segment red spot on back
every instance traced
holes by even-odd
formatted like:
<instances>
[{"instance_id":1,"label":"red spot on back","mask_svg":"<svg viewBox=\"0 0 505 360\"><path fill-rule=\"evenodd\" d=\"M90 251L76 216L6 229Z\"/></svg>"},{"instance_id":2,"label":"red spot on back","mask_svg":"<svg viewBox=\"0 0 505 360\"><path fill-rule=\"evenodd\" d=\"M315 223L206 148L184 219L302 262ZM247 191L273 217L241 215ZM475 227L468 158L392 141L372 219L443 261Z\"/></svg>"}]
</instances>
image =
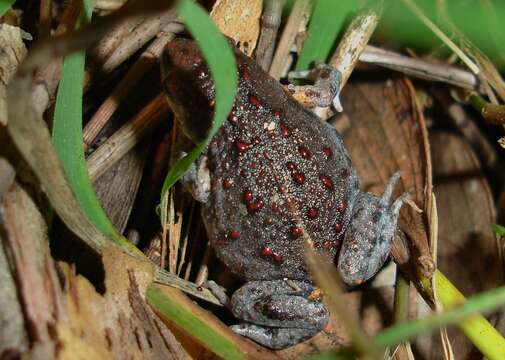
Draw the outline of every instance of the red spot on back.
<instances>
[{"instance_id":1,"label":"red spot on back","mask_svg":"<svg viewBox=\"0 0 505 360\"><path fill-rule=\"evenodd\" d=\"M290 228L290 231L292 235L297 237L297 236L301 235L302 231L302 229L298 227L294 226Z\"/></svg>"},{"instance_id":2,"label":"red spot on back","mask_svg":"<svg viewBox=\"0 0 505 360\"><path fill-rule=\"evenodd\" d=\"M260 255L264 257L271 256L273 253L272 249L268 247L264 247L261 251Z\"/></svg>"},{"instance_id":3,"label":"red spot on back","mask_svg":"<svg viewBox=\"0 0 505 360\"><path fill-rule=\"evenodd\" d=\"M244 66L245 67L242 67L241 71L241 75L242 77L245 81L249 81L251 78L250 72L249 72L248 68Z\"/></svg>"},{"instance_id":4,"label":"red spot on back","mask_svg":"<svg viewBox=\"0 0 505 360\"><path fill-rule=\"evenodd\" d=\"M319 178L324 187L331 190L335 187L334 186L333 182L330 177L329 177L325 175L320 175Z\"/></svg>"},{"instance_id":5,"label":"red spot on back","mask_svg":"<svg viewBox=\"0 0 505 360\"><path fill-rule=\"evenodd\" d=\"M223 188L228 189L232 187L234 183L233 179L232 179L228 177L227 177L225 178L224 178L222 183L223 187Z\"/></svg>"},{"instance_id":6,"label":"red spot on back","mask_svg":"<svg viewBox=\"0 0 505 360\"><path fill-rule=\"evenodd\" d=\"M286 163L286 166L288 170L293 171L297 169L297 166L292 162L290 161Z\"/></svg>"},{"instance_id":7,"label":"red spot on back","mask_svg":"<svg viewBox=\"0 0 505 360\"><path fill-rule=\"evenodd\" d=\"M261 105L261 104L258 98L255 96L251 94L250 94L248 98L249 99L249 103L255 107L260 107Z\"/></svg>"},{"instance_id":8,"label":"red spot on back","mask_svg":"<svg viewBox=\"0 0 505 360\"><path fill-rule=\"evenodd\" d=\"M298 173L293 174L293 179L296 184L301 185L304 183L305 179L305 175L302 173L298 172Z\"/></svg>"},{"instance_id":9,"label":"red spot on back","mask_svg":"<svg viewBox=\"0 0 505 360\"><path fill-rule=\"evenodd\" d=\"M238 239L240 236L240 232L236 230L231 230L229 233L230 238L234 239Z\"/></svg>"},{"instance_id":10,"label":"red spot on back","mask_svg":"<svg viewBox=\"0 0 505 360\"><path fill-rule=\"evenodd\" d=\"M336 231L339 232L342 230L342 225L341 223L337 221L334 225Z\"/></svg>"},{"instance_id":11,"label":"red spot on back","mask_svg":"<svg viewBox=\"0 0 505 360\"><path fill-rule=\"evenodd\" d=\"M253 199L253 193L250 191L248 190L244 192L243 196L243 200L248 203L252 201Z\"/></svg>"},{"instance_id":12,"label":"red spot on back","mask_svg":"<svg viewBox=\"0 0 505 360\"><path fill-rule=\"evenodd\" d=\"M324 149L323 147L323 152L326 157L328 158L332 156L332 152L331 148L327 147L325 147Z\"/></svg>"},{"instance_id":13,"label":"red spot on back","mask_svg":"<svg viewBox=\"0 0 505 360\"><path fill-rule=\"evenodd\" d=\"M247 208L250 213L254 213L254 212L258 211L263 208L264 205L262 200L260 199L255 202L251 202L247 204Z\"/></svg>"},{"instance_id":14,"label":"red spot on back","mask_svg":"<svg viewBox=\"0 0 505 360\"><path fill-rule=\"evenodd\" d=\"M315 219L318 215L318 209L314 207L312 207L307 210L307 217L310 219Z\"/></svg>"},{"instance_id":15,"label":"red spot on back","mask_svg":"<svg viewBox=\"0 0 505 360\"><path fill-rule=\"evenodd\" d=\"M235 147L238 153L240 154L244 153L247 149L248 145L244 142L241 140L238 139L234 141Z\"/></svg>"},{"instance_id":16,"label":"red spot on back","mask_svg":"<svg viewBox=\"0 0 505 360\"><path fill-rule=\"evenodd\" d=\"M305 147L303 146L299 146L298 150L302 158L306 159L310 159L311 154L309 150Z\"/></svg>"},{"instance_id":17,"label":"red spot on back","mask_svg":"<svg viewBox=\"0 0 505 360\"><path fill-rule=\"evenodd\" d=\"M289 127L283 122L280 122L280 128L282 136L287 137L289 137L291 133L291 131Z\"/></svg>"},{"instance_id":18,"label":"red spot on back","mask_svg":"<svg viewBox=\"0 0 505 360\"><path fill-rule=\"evenodd\" d=\"M237 123L236 109L232 109L228 116L228 118L227 118L230 123L235 124Z\"/></svg>"}]
</instances>

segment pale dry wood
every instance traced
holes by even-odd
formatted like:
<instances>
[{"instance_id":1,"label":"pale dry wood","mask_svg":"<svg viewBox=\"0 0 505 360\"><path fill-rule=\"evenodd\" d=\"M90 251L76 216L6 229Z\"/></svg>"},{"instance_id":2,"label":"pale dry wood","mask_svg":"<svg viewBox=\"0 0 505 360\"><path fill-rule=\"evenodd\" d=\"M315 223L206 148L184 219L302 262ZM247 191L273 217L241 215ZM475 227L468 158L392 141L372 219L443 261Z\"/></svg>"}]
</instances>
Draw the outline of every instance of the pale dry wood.
<instances>
[{"instance_id":1,"label":"pale dry wood","mask_svg":"<svg viewBox=\"0 0 505 360\"><path fill-rule=\"evenodd\" d=\"M437 209L439 221L438 232L438 267L466 297L495 288L504 282L501 257L501 248L491 230L491 224L496 222L495 206L490 188L480 164L475 154L463 138L449 132L433 132L430 137L433 163L434 188L437 198ZM466 337L459 330L448 328L448 334L457 359L473 358L478 353ZM418 347L424 357L431 358L441 353L442 349L439 336L422 336L417 339ZM491 321L496 324L497 317L491 317Z\"/></svg>"},{"instance_id":2,"label":"pale dry wood","mask_svg":"<svg viewBox=\"0 0 505 360\"><path fill-rule=\"evenodd\" d=\"M83 139L85 148L89 147L93 142L110 118L120 105L135 88L138 83L148 70L157 64L165 44L173 38L174 34L182 30L183 26L177 23L170 23L164 28L162 33L158 36L140 56L139 58L94 114L83 130Z\"/></svg>"},{"instance_id":3,"label":"pale dry wood","mask_svg":"<svg viewBox=\"0 0 505 360\"><path fill-rule=\"evenodd\" d=\"M269 71L270 76L278 80L282 75L285 70L291 48L295 42L295 40L300 31L300 28L305 27L310 16L311 8L311 4L309 0L297 0L293 7L276 49Z\"/></svg>"},{"instance_id":4,"label":"pale dry wood","mask_svg":"<svg viewBox=\"0 0 505 360\"><path fill-rule=\"evenodd\" d=\"M430 81L435 81L442 82L468 89L477 89L479 82L478 78L472 73L460 68L446 64L440 64L421 59L417 59L396 53L391 51L368 45L358 59L362 62L378 65L398 71L410 76Z\"/></svg>"},{"instance_id":5,"label":"pale dry wood","mask_svg":"<svg viewBox=\"0 0 505 360\"><path fill-rule=\"evenodd\" d=\"M4 209L3 198L0 198L0 286L2 290L0 293L0 319L0 356L7 356L8 353L14 354L26 351L29 343L21 304L16 286L16 275L13 267L11 254L7 251L9 247L9 235L7 229L15 227L18 224L9 224L5 222L5 213ZM15 184L8 194L8 199L11 200L16 188L19 189L19 185ZM18 203L13 206L23 206ZM28 216L28 212L24 215ZM2 171L0 168L0 175Z\"/></svg>"},{"instance_id":6,"label":"pale dry wood","mask_svg":"<svg viewBox=\"0 0 505 360\"><path fill-rule=\"evenodd\" d=\"M117 247L104 248L103 255L104 282L105 292L101 295L90 282L66 264L60 263L61 275L66 285L64 296L68 321L57 323L55 334L61 344L61 358L75 358L77 353L81 358L92 359L99 358L107 359L114 358L187 359L188 355L168 329L160 323L144 300L143 295L152 282L152 266L141 259L136 259L123 253Z\"/></svg>"},{"instance_id":7,"label":"pale dry wood","mask_svg":"<svg viewBox=\"0 0 505 360\"><path fill-rule=\"evenodd\" d=\"M187 229L183 239L182 240L182 246L181 253L177 270L177 275L181 277L183 265L185 264L186 253L188 244L190 229L193 229L194 224L195 208L195 200L191 198L190 203L190 209L188 219Z\"/></svg>"},{"instance_id":8,"label":"pale dry wood","mask_svg":"<svg viewBox=\"0 0 505 360\"><path fill-rule=\"evenodd\" d=\"M5 24L0 24L0 103L0 125L6 126L7 121L7 85L14 75L18 67L26 55L27 51L22 39L21 32L19 27L12 26L4 23Z\"/></svg>"},{"instance_id":9,"label":"pale dry wood","mask_svg":"<svg viewBox=\"0 0 505 360\"><path fill-rule=\"evenodd\" d=\"M233 39L235 43L240 49L243 52L249 56L251 56L256 46L260 29L259 22L262 10L262 0L217 0L212 9L210 15L222 33L227 36Z\"/></svg>"},{"instance_id":10,"label":"pale dry wood","mask_svg":"<svg viewBox=\"0 0 505 360\"><path fill-rule=\"evenodd\" d=\"M17 333L20 337L19 351L26 350L26 336L27 335L30 341L29 350L32 356L43 358L54 358L56 349L56 345L50 332L50 328L54 327L55 321L62 316L62 307L59 288L55 287L57 283L56 272L53 265L49 250L46 224L33 201L24 189L15 183L6 195L0 209L2 219L4 238L2 244L8 252L11 261L10 267L16 279L16 289L12 294L22 306L23 319L14 319L10 326L17 327ZM2 287L2 291L8 290Z\"/></svg>"},{"instance_id":11,"label":"pale dry wood","mask_svg":"<svg viewBox=\"0 0 505 360\"><path fill-rule=\"evenodd\" d=\"M81 50L97 42L115 26L127 19L144 15L158 15L163 12L169 12L174 3L174 0L169 0L161 2L154 0L148 0L140 2L128 2L119 9L106 16L97 19L92 25L82 29L47 40L42 40L32 48L30 55L19 69L20 75L25 75L33 71L42 66L47 65L54 57L61 57L76 51Z\"/></svg>"},{"instance_id":12,"label":"pale dry wood","mask_svg":"<svg viewBox=\"0 0 505 360\"><path fill-rule=\"evenodd\" d=\"M136 145L149 133L154 130L160 122L168 116L169 107L163 94L160 94L145 107L135 116L110 137L87 158L88 172L90 178L94 181L102 175Z\"/></svg>"},{"instance_id":13,"label":"pale dry wood","mask_svg":"<svg viewBox=\"0 0 505 360\"><path fill-rule=\"evenodd\" d=\"M370 9L357 14L345 32L330 60L328 64L341 73L341 79L339 93L347 82L356 65L361 54L365 48L377 26L380 15L376 10ZM328 119L332 113L331 107L316 108L314 112L323 119ZM337 111L342 111L342 108L336 108Z\"/></svg>"},{"instance_id":14,"label":"pale dry wood","mask_svg":"<svg viewBox=\"0 0 505 360\"><path fill-rule=\"evenodd\" d=\"M340 89L342 89L345 85L356 65L362 53L366 47L378 23L380 16L380 14L375 10L370 9L355 16L343 36L329 62L329 65L333 67L342 74Z\"/></svg>"},{"instance_id":15,"label":"pale dry wood","mask_svg":"<svg viewBox=\"0 0 505 360\"><path fill-rule=\"evenodd\" d=\"M128 0L94 0L93 3L93 8L96 10L107 11L111 11L116 10L122 6Z\"/></svg>"},{"instance_id":16,"label":"pale dry wood","mask_svg":"<svg viewBox=\"0 0 505 360\"><path fill-rule=\"evenodd\" d=\"M13 142L40 182L43 189L55 210L68 227L99 254L101 249L109 240L92 224L79 205L66 179L59 159L53 147L50 135L46 124L39 113L30 105L32 77L28 76L16 76L8 88L9 118L7 130Z\"/></svg>"},{"instance_id":17,"label":"pale dry wood","mask_svg":"<svg viewBox=\"0 0 505 360\"><path fill-rule=\"evenodd\" d=\"M120 43L99 67L100 71L105 73L109 73L121 64L144 45L148 41L162 31L166 27L168 23L172 22L176 19L175 11L169 10L155 16L146 18L130 32L128 33L126 37L121 39Z\"/></svg>"},{"instance_id":18,"label":"pale dry wood","mask_svg":"<svg viewBox=\"0 0 505 360\"><path fill-rule=\"evenodd\" d=\"M285 0L266 0L261 19L261 30L255 54L256 61L264 71L268 71L271 64L276 43L277 34L282 18L282 12Z\"/></svg>"},{"instance_id":19,"label":"pale dry wood","mask_svg":"<svg viewBox=\"0 0 505 360\"><path fill-rule=\"evenodd\" d=\"M6 158L0 157L0 201L2 200L3 196L8 190L12 184L15 178L16 171L9 161ZM2 141L3 146L11 145L6 141ZM0 141L3 140L3 136L0 134ZM4 131L1 128L0 131Z\"/></svg>"},{"instance_id":20,"label":"pale dry wood","mask_svg":"<svg viewBox=\"0 0 505 360\"><path fill-rule=\"evenodd\" d=\"M144 142L143 147L138 147L136 151L130 151L104 174L100 177L100 181L94 181L93 187L103 209L111 222L120 233L124 233L127 224L138 192L150 146Z\"/></svg>"},{"instance_id":21,"label":"pale dry wood","mask_svg":"<svg viewBox=\"0 0 505 360\"><path fill-rule=\"evenodd\" d=\"M54 99L54 96L59 82L62 63L62 58L58 58L54 57L49 63L44 66L42 66L35 72L32 93L33 105L37 113L42 114ZM73 0L68 3L53 36L60 36L70 30L71 31L75 28L75 24L81 9L81 2L78 0Z\"/></svg>"},{"instance_id":22,"label":"pale dry wood","mask_svg":"<svg viewBox=\"0 0 505 360\"><path fill-rule=\"evenodd\" d=\"M137 27L145 20L143 17L137 16L122 21L108 31L90 51L90 57L95 59L99 63L105 62L108 57L112 54L119 45L123 39Z\"/></svg>"}]
</instances>

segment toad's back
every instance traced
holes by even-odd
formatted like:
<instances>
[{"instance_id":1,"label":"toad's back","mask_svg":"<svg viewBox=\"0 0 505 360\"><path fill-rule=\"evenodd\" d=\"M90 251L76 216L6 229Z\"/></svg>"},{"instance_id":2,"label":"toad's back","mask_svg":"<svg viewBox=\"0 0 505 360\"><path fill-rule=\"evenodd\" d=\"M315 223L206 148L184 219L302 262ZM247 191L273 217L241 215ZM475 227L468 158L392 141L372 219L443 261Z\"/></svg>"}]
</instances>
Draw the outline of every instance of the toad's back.
<instances>
[{"instance_id":1,"label":"toad's back","mask_svg":"<svg viewBox=\"0 0 505 360\"><path fill-rule=\"evenodd\" d=\"M333 128L303 108L287 94L279 83L264 72L244 55L236 51L240 75L239 87L232 112L206 151L211 180L210 196L202 208L207 230L217 255L231 270L247 279L276 279L286 277L293 279L304 279L308 277L304 261L302 227L306 230L316 247L333 261L339 249L342 236L349 224L353 205L359 191L358 179L339 135ZM212 81L195 43L179 39L167 46L175 72L165 80L166 91L181 94L181 87L189 86L176 105L177 116L187 124L186 132L195 140L204 135L210 120L213 97ZM176 72L186 76L182 84Z\"/></svg>"}]
</instances>

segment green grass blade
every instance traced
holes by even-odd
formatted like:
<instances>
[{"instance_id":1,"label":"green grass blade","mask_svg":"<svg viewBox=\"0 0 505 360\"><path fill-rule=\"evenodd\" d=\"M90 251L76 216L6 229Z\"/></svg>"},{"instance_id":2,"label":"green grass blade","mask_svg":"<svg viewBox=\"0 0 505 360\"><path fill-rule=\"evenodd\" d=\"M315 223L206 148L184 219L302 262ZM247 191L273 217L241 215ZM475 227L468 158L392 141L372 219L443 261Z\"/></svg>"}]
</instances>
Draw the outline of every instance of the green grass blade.
<instances>
[{"instance_id":1,"label":"green grass blade","mask_svg":"<svg viewBox=\"0 0 505 360\"><path fill-rule=\"evenodd\" d=\"M219 356L225 359L246 359L245 355L235 343L231 339L221 335L217 329L203 319L200 318L191 312L191 309L185 307L183 303L175 301L164 293L157 286L150 286L146 292L146 299L156 310L162 317L166 317L196 338L201 342L209 349Z\"/></svg>"},{"instance_id":2,"label":"green grass blade","mask_svg":"<svg viewBox=\"0 0 505 360\"><path fill-rule=\"evenodd\" d=\"M505 227L501 225L497 224L492 224L491 226L492 230L496 235L501 237L505 236Z\"/></svg>"},{"instance_id":3,"label":"green grass blade","mask_svg":"<svg viewBox=\"0 0 505 360\"><path fill-rule=\"evenodd\" d=\"M16 0L0 0L0 16L3 16L8 9L12 6L15 1Z\"/></svg>"},{"instance_id":4,"label":"green grass blade","mask_svg":"<svg viewBox=\"0 0 505 360\"><path fill-rule=\"evenodd\" d=\"M446 325L457 324L478 349L489 359L505 359L505 340L489 322L479 313L490 311L505 304L505 287L494 289L477 295L465 301L463 296L438 269L434 275L437 288L437 294L441 303L446 311L440 314L428 316L424 318L393 326L379 333L374 340L380 346L391 346L405 341L418 335Z\"/></svg>"},{"instance_id":5,"label":"green grass blade","mask_svg":"<svg viewBox=\"0 0 505 360\"><path fill-rule=\"evenodd\" d=\"M491 311L505 304L505 287L494 289L477 295L467 300L450 282L438 269L435 274L435 279L439 300L446 310L442 313L433 315L392 326L379 333L372 341L377 345L383 347L390 347L401 343L413 338L418 335L449 325L456 324L465 334L487 359L494 360L505 359L505 340L499 333L480 313ZM335 355L339 358L346 356L351 349L347 347L341 351L324 353L309 357L306 359L317 360L328 359Z\"/></svg>"},{"instance_id":6,"label":"green grass blade","mask_svg":"<svg viewBox=\"0 0 505 360\"><path fill-rule=\"evenodd\" d=\"M320 61L325 62L328 58L335 44L338 34L341 30L350 12L356 9L357 5L354 1L316 0L314 11L309 24L306 41L304 43L303 48L296 66L296 70L304 70L309 69L311 64L315 61Z\"/></svg>"},{"instance_id":7,"label":"green grass blade","mask_svg":"<svg viewBox=\"0 0 505 360\"><path fill-rule=\"evenodd\" d=\"M70 185L80 205L95 226L108 237L121 244L126 244L126 240L121 236L110 222L100 205L88 176L82 141L82 107L84 74L85 52L81 51L68 56L64 60L56 101L52 133L54 147L60 158L66 175ZM85 0L78 27L88 23L91 17L92 0Z\"/></svg>"},{"instance_id":8,"label":"green grass blade","mask_svg":"<svg viewBox=\"0 0 505 360\"><path fill-rule=\"evenodd\" d=\"M215 86L215 111L213 121L213 125L209 132L207 139L200 143L188 154L177 162L170 170L165 179L162 190L161 198L162 200L164 195L189 168L203 150L206 145L219 129L232 107L236 91L237 83L237 79L235 59L229 45L226 40L221 34L204 9L190 0L178 0L177 9L178 14L182 19L200 47L209 67Z\"/></svg>"}]
</instances>

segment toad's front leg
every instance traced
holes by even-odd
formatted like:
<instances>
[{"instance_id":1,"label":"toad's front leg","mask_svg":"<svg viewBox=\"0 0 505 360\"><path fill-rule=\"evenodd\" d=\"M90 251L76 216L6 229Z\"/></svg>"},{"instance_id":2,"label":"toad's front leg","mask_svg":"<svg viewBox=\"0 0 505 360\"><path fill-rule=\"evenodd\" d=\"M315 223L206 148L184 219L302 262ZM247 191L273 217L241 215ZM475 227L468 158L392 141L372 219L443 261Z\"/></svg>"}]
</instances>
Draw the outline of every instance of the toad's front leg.
<instances>
[{"instance_id":1,"label":"toad's front leg","mask_svg":"<svg viewBox=\"0 0 505 360\"><path fill-rule=\"evenodd\" d=\"M324 304L310 297L315 289L311 283L305 281L287 280L273 280L269 281L252 281L248 282L234 293L231 299L230 306L234 316L246 322L232 326L232 330L239 334L247 337L267 347L274 349L282 349L296 344L313 336L324 328L329 320L329 313Z\"/></svg>"}]
</instances>

